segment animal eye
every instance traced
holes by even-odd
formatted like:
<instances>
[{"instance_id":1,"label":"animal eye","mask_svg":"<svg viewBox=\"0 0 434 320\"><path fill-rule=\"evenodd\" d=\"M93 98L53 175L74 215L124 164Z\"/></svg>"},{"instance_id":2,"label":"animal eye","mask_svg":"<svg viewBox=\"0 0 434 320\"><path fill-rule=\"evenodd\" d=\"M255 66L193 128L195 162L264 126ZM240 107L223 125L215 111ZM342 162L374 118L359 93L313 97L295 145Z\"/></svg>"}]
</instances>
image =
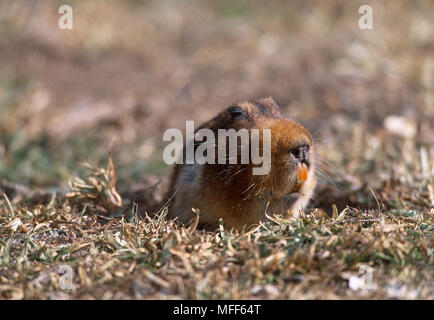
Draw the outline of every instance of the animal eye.
<instances>
[{"instance_id":1,"label":"animal eye","mask_svg":"<svg viewBox=\"0 0 434 320\"><path fill-rule=\"evenodd\" d=\"M301 146L291 149L290 148L290 153L296 158L304 158L309 152L310 147L307 145L301 145Z\"/></svg>"},{"instance_id":2,"label":"animal eye","mask_svg":"<svg viewBox=\"0 0 434 320\"><path fill-rule=\"evenodd\" d=\"M231 116L231 117L235 118L239 118L239 117L243 118L247 118L247 114L246 113L242 108L233 106L235 107L230 107L227 111Z\"/></svg>"}]
</instances>

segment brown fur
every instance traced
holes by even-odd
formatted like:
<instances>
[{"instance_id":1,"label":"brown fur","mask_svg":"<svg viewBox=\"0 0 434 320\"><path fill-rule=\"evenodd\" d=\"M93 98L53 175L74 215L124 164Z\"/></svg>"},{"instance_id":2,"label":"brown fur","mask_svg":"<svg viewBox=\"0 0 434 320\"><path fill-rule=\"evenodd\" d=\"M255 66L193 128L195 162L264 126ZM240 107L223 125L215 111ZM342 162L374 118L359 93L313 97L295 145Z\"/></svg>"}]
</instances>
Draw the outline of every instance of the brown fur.
<instances>
[{"instance_id":1,"label":"brown fur","mask_svg":"<svg viewBox=\"0 0 434 320\"><path fill-rule=\"evenodd\" d=\"M266 128L271 129L271 169L268 175L252 175L253 163L245 164L197 164L191 165L181 164L175 165L167 198L173 197L169 209L169 217L176 217L181 221L186 223L195 216L191 208L200 209L200 226L210 228L218 226L219 218L223 219L225 227L240 227L257 223L265 218L265 213L270 214L298 215L308 203L316 186L314 152L311 136L305 128L296 122L282 116L276 103L272 98L266 98L253 101L242 101L233 106L241 108L248 118L233 118L227 109L197 129L204 128L209 128L217 135L217 129ZM296 181L296 159L290 155L289 150L305 144L309 147L310 161L308 181L307 179L295 193Z\"/></svg>"}]
</instances>

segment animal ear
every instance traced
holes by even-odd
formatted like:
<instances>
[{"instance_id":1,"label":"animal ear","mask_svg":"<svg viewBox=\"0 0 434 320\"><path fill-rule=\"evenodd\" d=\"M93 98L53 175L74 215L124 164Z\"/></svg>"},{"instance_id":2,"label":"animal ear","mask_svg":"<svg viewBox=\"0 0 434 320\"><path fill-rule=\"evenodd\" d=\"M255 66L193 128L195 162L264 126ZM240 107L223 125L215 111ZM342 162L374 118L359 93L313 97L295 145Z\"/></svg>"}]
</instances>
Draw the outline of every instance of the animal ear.
<instances>
[{"instance_id":1,"label":"animal ear","mask_svg":"<svg viewBox=\"0 0 434 320\"><path fill-rule=\"evenodd\" d=\"M241 107L237 106L232 106L227 109L227 113L233 118L243 118L247 119L247 114Z\"/></svg>"},{"instance_id":2,"label":"animal ear","mask_svg":"<svg viewBox=\"0 0 434 320\"><path fill-rule=\"evenodd\" d=\"M278 110L280 108L280 104L270 96L269 97L258 99L257 102L259 102L259 103L267 106L271 108L274 108Z\"/></svg>"},{"instance_id":3,"label":"animal ear","mask_svg":"<svg viewBox=\"0 0 434 320\"><path fill-rule=\"evenodd\" d=\"M282 115L279 108L280 108L280 104L271 97L265 97L267 98L263 98L255 100L254 103L257 108L260 112L268 115L272 117L281 117Z\"/></svg>"}]
</instances>

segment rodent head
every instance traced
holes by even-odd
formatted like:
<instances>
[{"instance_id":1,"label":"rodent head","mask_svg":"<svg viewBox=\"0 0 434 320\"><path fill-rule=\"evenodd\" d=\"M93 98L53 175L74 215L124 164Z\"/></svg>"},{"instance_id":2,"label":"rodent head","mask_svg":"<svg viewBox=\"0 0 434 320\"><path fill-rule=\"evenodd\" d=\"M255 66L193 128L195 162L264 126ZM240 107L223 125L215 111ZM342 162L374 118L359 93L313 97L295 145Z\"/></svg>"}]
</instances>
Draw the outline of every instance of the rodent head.
<instances>
[{"instance_id":1,"label":"rodent head","mask_svg":"<svg viewBox=\"0 0 434 320\"><path fill-rule=\"evenodd\" d=\"M269 185L272 191L273 196L278 198L290 193L302 193L307 188L314 188L315 184L314 172L315 160L314 148L311 135L301 124L289 119L270 120L269 125L271 129L271 167L269 175L273 178ZM273 188L273 184L280 186L277 188Z\"/></svg>"},{"instance_id":2,"label":"rodent head","mask_svg":"<svg viewBox=\"0 0 434 320\"><path fill-rule=\"evenodd\" d=\"M291 193L302 193L307 188L311 189L315 188L314 165L314 150L312 138L308 131L300 124L293 120L284 117L279 110L279 106L272 97L250 101L242 101L226 109L216 117L203 125L202 128L208 128L216 132L219 129L248 129L271 129L271 168L267 175L252 175L251 169L237 174L235 183L241 186L254 184L247 196L248 197L265 194L270 198L280 198ZM238 172L241 166L229 165L220 166L217 172L228 171L227 179L231 177L231 173ZM263 136L259 135L260 145L263 146ZM251 160L247 166L255 167Z\"/></svg>"}]
</instances>

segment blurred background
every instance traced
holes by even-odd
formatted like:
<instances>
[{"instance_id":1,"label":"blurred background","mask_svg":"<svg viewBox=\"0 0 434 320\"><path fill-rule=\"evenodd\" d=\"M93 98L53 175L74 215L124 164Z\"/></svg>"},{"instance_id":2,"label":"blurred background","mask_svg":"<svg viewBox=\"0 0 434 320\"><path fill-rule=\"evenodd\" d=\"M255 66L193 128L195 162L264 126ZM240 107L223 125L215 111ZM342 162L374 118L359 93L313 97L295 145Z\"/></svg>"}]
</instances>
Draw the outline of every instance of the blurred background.
<instances>
[{"instance_id":1,"label":"blurred background","mask_svg":"<svg viewBox=\"0 0 434 320\"><path fill-rule=\"evenodd\" d=\"M391 201L401 193L419 190L422 199L429 191L427 185L433 178L434 139L434 1L264 1L254 0L212 1L192 0L62 1L0 0L0 190L16 184L28 188L64 188L73 173L80 173L80 161L96 165L104 165L110 150L117 170L119 191L126 192L137 186L168 180L170 169L162 160L162 133L169 128L185 129L185 120L205 121L235 101L271 95L281 103L283 113L301 122L314 134L325 173L332 178L323 177L315 205L329 200L328 192L336 195L332 200L337 203L372 203L370 187L394 191L380 196ZM60 30L58 7L67 3L73 8L73 30ZM373 30L359 29L359 6L370 4L373 10Z\"/></svg>"}]
</instances>

